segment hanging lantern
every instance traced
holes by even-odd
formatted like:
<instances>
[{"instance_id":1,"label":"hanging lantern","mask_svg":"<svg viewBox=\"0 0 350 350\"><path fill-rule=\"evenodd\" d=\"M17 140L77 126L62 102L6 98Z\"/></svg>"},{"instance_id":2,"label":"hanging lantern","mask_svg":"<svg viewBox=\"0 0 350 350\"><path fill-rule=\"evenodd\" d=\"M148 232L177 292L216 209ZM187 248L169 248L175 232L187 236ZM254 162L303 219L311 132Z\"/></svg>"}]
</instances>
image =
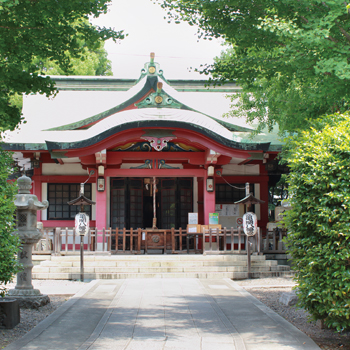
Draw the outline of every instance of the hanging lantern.
<instances>
[{"instance_id":1,"label":"hanging lantern","mask_svg":"<svg viewBox=\"0 0 350 350\"><path fill-rule=\"evenodd\" d=\"M248 236L253 236L256 234L257 230L257 217L255 213L251 212L248 212L243 215L243 229L244 233Z\"/></svg>"},{"instance_id":2,"label":"hanging lantern","mask_svg":"<svg viewBox=\"0 0 350 350\"><path fill-rule=\"evenodd\" d=\"M87 234L89 230L89 217L87 214L80 212L82 213L78 213L75 217L75 227L76 233L77 233L81 236L83 236Z\"/></svg>"}]
</instances>

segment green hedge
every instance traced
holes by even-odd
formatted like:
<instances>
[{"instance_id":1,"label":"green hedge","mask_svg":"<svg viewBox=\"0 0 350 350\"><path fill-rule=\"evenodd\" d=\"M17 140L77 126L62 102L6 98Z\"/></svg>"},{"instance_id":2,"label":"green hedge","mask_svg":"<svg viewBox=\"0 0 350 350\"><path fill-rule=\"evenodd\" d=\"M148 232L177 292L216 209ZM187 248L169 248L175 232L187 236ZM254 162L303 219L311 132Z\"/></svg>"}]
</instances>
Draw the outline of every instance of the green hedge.
<instances>
[{"instance_id":1,"label":"green hedge","mask_svg":"<svg viewBox=\"0 0 350 350\"><path fill-rule=\"evenodd\" d=\"M5 295L6 289L6 284L11 281L15 273L17 273L19 267L16 256L20 242L18 236L13 234L14 228L14 215L15 209L14 200L14 196L17 192L17 187L15 184L7 182L7 178L12 171L13 160L10 154L0 149L0 284L4 284L0 288L0 297Z\"/></svg>"},{"instance_id":2,"label":"green hedge","mask_svg":"<svg viewBox=\"0 0 350 350\"><path fill-rule=\"evenodd\" d=\"M289 251L292 256L298 284L299 305L308 310L314 319L324 319L327 326L335 328L339 331L350 327L350 151L350 118L348 114L334 114L317 121L311 130L287 139L283 158L288 161L291 171L288 180L291 197L292 209L285 219L289 232L287 243Z\"/></svg>"}]
</instances>

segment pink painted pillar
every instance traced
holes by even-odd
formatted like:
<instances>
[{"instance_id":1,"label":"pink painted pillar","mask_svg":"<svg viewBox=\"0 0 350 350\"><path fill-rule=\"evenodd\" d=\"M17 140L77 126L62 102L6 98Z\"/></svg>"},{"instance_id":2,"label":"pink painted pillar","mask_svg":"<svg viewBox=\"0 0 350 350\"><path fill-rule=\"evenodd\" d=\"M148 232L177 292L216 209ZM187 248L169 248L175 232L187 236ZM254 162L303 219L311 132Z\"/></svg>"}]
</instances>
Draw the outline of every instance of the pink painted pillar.
<instances>
[{"instance_id":1,"label":"pink painted pillar","mask_svg":"<svg viewBox=\"0 0 350 350\"><path fill-rule=\"evenodd\" d=\"M205 225L209 225L209 213L214 213L215 211L215 180L214 183L214 191L212 192L208 192L206 186L207 188L207 176L205 176L204 179L203 183L204 187L203 189L204 211L204 223Z\"/></svg>"},{"instance_id":2,"label":"pink painted pillar","mask_svg":"<svg viewBox=\"0 0 350 350\"><path fill-rule=\"evenodd\" d=\"M42 182L38 179L36 179L36 180L32 182L32 186L31 193L37 196L38 200L41 201L42 201ZM41 215L41 210L38 210L37 215L37 221L41 221L42 213Z\"/></svg>"},{"instance_id":3,"label":"pink painted pillar","mask_svg":"<svg viewBox=\"0 0 350 350\"><path fill-rule=\"evenodd\" d=\"M42 183L41 178L42 172L41 167L39 168L34 168L34 173L32 177L32 186L31 193L37 196L38 200L40 201L44 200L42 198ZM37 213L37 221L41 221L42 217L42 212L40 209Z\"/></svg>"},{"instance_id":4,"label":"pink painted pillar","mask_svg":"<svg viewBox=\"0 0 350 350\"><path fill-rule=\"evenodd\" d=\"M103 250L102 233L102 228L107 228L107 194L106 188L103 192L98 192L96 188L96 229L101 231L98 235L97 240L97 249L101 251L101 250Z\"/></svg>"}]
</instances>

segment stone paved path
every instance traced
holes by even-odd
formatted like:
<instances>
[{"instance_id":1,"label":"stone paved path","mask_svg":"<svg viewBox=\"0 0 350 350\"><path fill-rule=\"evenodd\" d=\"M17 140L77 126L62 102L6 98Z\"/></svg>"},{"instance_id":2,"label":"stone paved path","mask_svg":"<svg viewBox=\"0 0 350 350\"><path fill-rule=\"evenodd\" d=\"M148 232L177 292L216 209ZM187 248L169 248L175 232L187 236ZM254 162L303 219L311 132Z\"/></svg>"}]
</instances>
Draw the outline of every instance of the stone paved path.
<instances>
[{"instance_id":1,"label":"stone paved path","mask_svg":"<svg viewBox=\"0 0 350 350\"><path fill-rule=\"evenodd\" d=\"M128 280L102 280L93 282L24 337L7 347L6 350L60 350L64 349L93 350L148 350L285 350L300 349L314 350L319 349L313 341L289 323L262 304L233 282L227 279L209 280L187 279L130 279Z\"/></svg>"}]
</instances>

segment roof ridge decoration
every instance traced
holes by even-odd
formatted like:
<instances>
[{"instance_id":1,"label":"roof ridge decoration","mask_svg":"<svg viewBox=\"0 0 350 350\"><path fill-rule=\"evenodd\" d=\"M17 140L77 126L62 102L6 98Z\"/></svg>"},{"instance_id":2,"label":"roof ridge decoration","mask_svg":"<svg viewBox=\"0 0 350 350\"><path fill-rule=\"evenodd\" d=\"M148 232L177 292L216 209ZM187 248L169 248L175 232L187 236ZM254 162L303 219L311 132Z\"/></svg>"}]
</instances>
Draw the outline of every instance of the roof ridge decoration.
<instances>
[{"instance_id":1,"label":"roof ridge decoration","mask_svg":"<svg viewBox=\"0 0 350 350\"><path fill-rule=\"evenodd\" d=\"M153 92L146 97L141 101L134 105L138 108L155 108L153 107L160 108L169 108L184 109L191 110L191 108L190 108L173 98L162 90L163 84L162 82L157 82L157 91Z\"/></svg>"},{"instance_id":2,"label":"roof ridge decoration","mask_svg":"<svg viewBox=\"0 0 350 350\"><path fill-rule=\"evenodd\" d=\"M163 83L158 80L161 79L170 86L169 82L163 77L163 72L160 68L160 64L154 61L155 53L150 53L150 62L145 63L144 67L141 72L141 76L137 81L135 85L139 83L142 79L146 79L142 88L132 97L118 105L98 114L73 123L67 124L44 130L45 131L57 131L87 129L114 114L130 109L153 108L168 108L192 111L203 115L213 120L231 132L252 132L251 128L244 127L232 124L209 115L192 108L180 102L164 91L163 87Z\"/></svg>"},{"instance_id":3,"label":"roof ridge decoration","mask_svg":"<svg viewBox=\"0 0 350 350\"><path fill-rule=\"evenodd\" d=\"M154 51L153 53L152 51L150 54L150 62L145 63L144 67L141 71L141 74L139 78L136 82L136 84L145 77L148 76L157 76L161 77L164 81L170 85L168 81L165 78L163 74L163 70L161 69L160 68L160 64L154 61L155 55Z\"/></svg>"},{"instance_id":4,"label":"roof ridge decoration","mask_svg":"<svg viewBox=\"0 0 350 350\"><path fill-rule=\"evenodd\" d=\"M168 142L178 138L173 134L173 130L160 130L154 129L156 130L144 130L144 134L141 137L141 139L145 139L149 142L151 147L152 147L157 151L162 151L164 147L168 146Z\"/></svg>"}]
</instances>

